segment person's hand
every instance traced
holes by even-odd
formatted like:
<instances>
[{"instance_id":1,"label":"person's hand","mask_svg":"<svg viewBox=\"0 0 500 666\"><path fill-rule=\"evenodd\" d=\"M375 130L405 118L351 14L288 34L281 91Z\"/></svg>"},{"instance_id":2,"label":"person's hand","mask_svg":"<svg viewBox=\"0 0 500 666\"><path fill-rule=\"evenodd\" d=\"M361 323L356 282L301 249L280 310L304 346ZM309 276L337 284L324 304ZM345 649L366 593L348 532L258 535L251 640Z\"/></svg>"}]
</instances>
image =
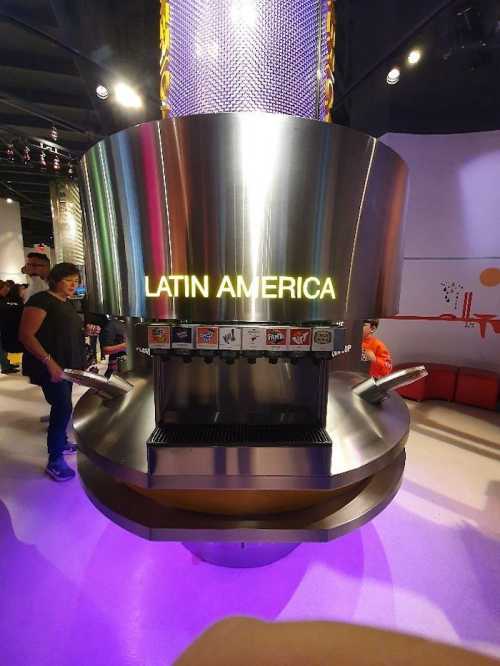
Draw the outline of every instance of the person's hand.
<instances>
[{"instance_id":1,"label":"person's hand","mask_svg":"<svg viewBox=\"0 0 500 666\"><path fill-rule=\"evenodd\" d=\"M51 382L57 383L63 380L63 376L64 372L62 368L52 359L47 362L46 366L51 378Z\"/></svg>"},{"instance_id":2,"label":"person's hand","mask_svg":"<svg viewBox=\"0 0 500 666\"><path fill-rule=\"evenodd\" d=\"M376 360L376 357L374 352L370 350L365 350L364 354L365 354L367 360L372 362Z\"/></svg>"},{"instance_id":3,"label":"person's hand","mask_svg":"<svg viewBox=\"0 0 500 666\"><path fill-rule=\"evenodd\" d=\"M91 324L87 324L85 328L85 334L88 336L98 336L101 331L101 327L97 325Z\"/></svg>"}]
</instances>

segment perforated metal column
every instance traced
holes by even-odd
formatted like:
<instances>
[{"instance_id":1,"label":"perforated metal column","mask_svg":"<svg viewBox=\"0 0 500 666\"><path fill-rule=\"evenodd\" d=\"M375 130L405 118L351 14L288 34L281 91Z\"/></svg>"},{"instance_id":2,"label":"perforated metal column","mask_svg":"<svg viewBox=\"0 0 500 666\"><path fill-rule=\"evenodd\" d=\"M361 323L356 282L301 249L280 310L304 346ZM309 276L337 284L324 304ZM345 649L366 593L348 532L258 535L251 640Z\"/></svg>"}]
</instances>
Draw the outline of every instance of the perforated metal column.
<instances>
[{"instance_id":1,"label":"perforated metal column","mask_svg":"<svg viewBox=\"0 0 500 666\"><path fill-rule=\"evenodd\" d=\"M323 119L324 111L327 48L326 43L326 17L329 4L327 0L197 0L171 0L169 4L169 66L170 74L169 105L173 116L223 112L260 111Z\"/></svg>"}]
</instances>

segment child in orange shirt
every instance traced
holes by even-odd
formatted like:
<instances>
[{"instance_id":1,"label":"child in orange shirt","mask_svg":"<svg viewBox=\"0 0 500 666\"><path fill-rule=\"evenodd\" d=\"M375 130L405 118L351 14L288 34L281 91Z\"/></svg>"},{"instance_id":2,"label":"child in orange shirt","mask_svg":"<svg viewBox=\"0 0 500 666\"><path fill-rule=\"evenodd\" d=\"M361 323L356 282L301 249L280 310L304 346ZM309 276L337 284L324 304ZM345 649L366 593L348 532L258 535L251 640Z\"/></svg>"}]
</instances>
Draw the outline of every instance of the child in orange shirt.
<instances>
[{"instance_id":1,"label":"child in orange shirt","mask_svg":"<svg viewBox=\"0 0 500 666\"><path fill-rule=\"evenodd\" d=\"M392 369L392 361L390 353L387 347L378 339L373 335L378 326L379 321L375 319L364 320L363 326L362 355L363 360L370 361L369 375L375 378L379 378L390 374Z\"/></svg>"}]
</instances>

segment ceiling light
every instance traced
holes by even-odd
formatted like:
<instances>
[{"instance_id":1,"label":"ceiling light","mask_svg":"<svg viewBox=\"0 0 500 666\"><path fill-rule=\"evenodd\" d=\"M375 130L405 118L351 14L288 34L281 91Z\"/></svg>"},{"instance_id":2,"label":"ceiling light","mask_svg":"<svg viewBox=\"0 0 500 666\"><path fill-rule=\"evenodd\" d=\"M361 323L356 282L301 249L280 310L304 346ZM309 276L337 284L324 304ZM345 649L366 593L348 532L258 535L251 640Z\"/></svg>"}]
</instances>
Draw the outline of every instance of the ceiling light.
<instances>
[{"instance_id":1,"label":"ceiling light","mask_svg":"<svg viewBox=\"0 0 500 666\"><path fill-rule=\"evenodd\" d=\"M121 105L127 108L132 108L137 109L142 107L142 100L138 94L126 83L118 83L115 87L114 92L116 101Z\"/></svg>"},{"instance_id":2,"label":"ceiling light","mask_svg":"<svg viewBox=\"0 0 500 666\"><path fill-rule=\"evenodd\" d=\"M15 201L11 198L10 197L6 198L6 203L9 204L13 204L14 202Z\"/></svg>"},{"instance_id":3,"label":"ceiling light","mask_svg":"<svg viewBox=\"0 0 500 666\"><path fill-rule=\"evenodd\" d=\"M400 71L398 68L395 68L391 69L386 78L387 84L392 85L394 85L398 83L400 78Z\"/></svg>"},{"instance_id":4,"label":"ceiling light","mask_svg":"<svg viewBox=\"0 0 500 666\"><path fill-rule=\"evenodd\" d=\"M420 60L422 55L420 50L418 49L413 49L408 55L407 60L410 65L414 65L418 63Z\"/></svg>"},{"instance_id":5,"label":"ceiling light","mask_svg":"<svg viewBox=\"0 0 500 666\"><path fill-rule=\"evenodd\" d=\"M108 99L109 95L109 91L107 87L103 85L98 85L96 88L96 94L99 99L104 100Z\"/></svg>"}]
</instances>

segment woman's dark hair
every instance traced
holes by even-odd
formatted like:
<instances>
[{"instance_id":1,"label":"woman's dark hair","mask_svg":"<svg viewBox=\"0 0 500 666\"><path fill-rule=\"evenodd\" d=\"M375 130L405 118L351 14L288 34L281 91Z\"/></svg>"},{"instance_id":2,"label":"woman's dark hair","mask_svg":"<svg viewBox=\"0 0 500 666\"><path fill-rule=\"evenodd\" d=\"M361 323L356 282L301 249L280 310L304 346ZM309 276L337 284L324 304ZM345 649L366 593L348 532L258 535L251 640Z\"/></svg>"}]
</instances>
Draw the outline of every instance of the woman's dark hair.
<instances>
[{"instance_id":1,"label":"woman's dark hair","mask_svg":"<svg viewBox=\"0 0 500 666\"><path fill-rule=\"evenodd\" d=\"M50 272L48 279L50 289L53 290L56 288L57 283L66 278L75 275L81 280L80 272L77 266L72 263L62 262L54 266Z\"/></svg>"},{"instance_id":2,"label":"woman's dark hair","mask_svg":"<svg viewBox=\"0 0 500 666\"><path fill-rule=\"evenodd\" d=\"M372 329L375 330L378 328L379 324L379 320L377 319L365 319L363 323L365 323L369 324Z\"/></svg>"},{"instance_id":3,"label":"woman's dark hair","mask_svg":"<svg viewBox=\"0 0 500 666\"><path fill-rule=\"evenodd\" d=\"M24 285L17 284L15 283L10 289L8 296L9 301L12 302L16 302L22 305L23 301L23 300L21 296L20 290L23 286Z\"/></svg>"}]
</instances>

